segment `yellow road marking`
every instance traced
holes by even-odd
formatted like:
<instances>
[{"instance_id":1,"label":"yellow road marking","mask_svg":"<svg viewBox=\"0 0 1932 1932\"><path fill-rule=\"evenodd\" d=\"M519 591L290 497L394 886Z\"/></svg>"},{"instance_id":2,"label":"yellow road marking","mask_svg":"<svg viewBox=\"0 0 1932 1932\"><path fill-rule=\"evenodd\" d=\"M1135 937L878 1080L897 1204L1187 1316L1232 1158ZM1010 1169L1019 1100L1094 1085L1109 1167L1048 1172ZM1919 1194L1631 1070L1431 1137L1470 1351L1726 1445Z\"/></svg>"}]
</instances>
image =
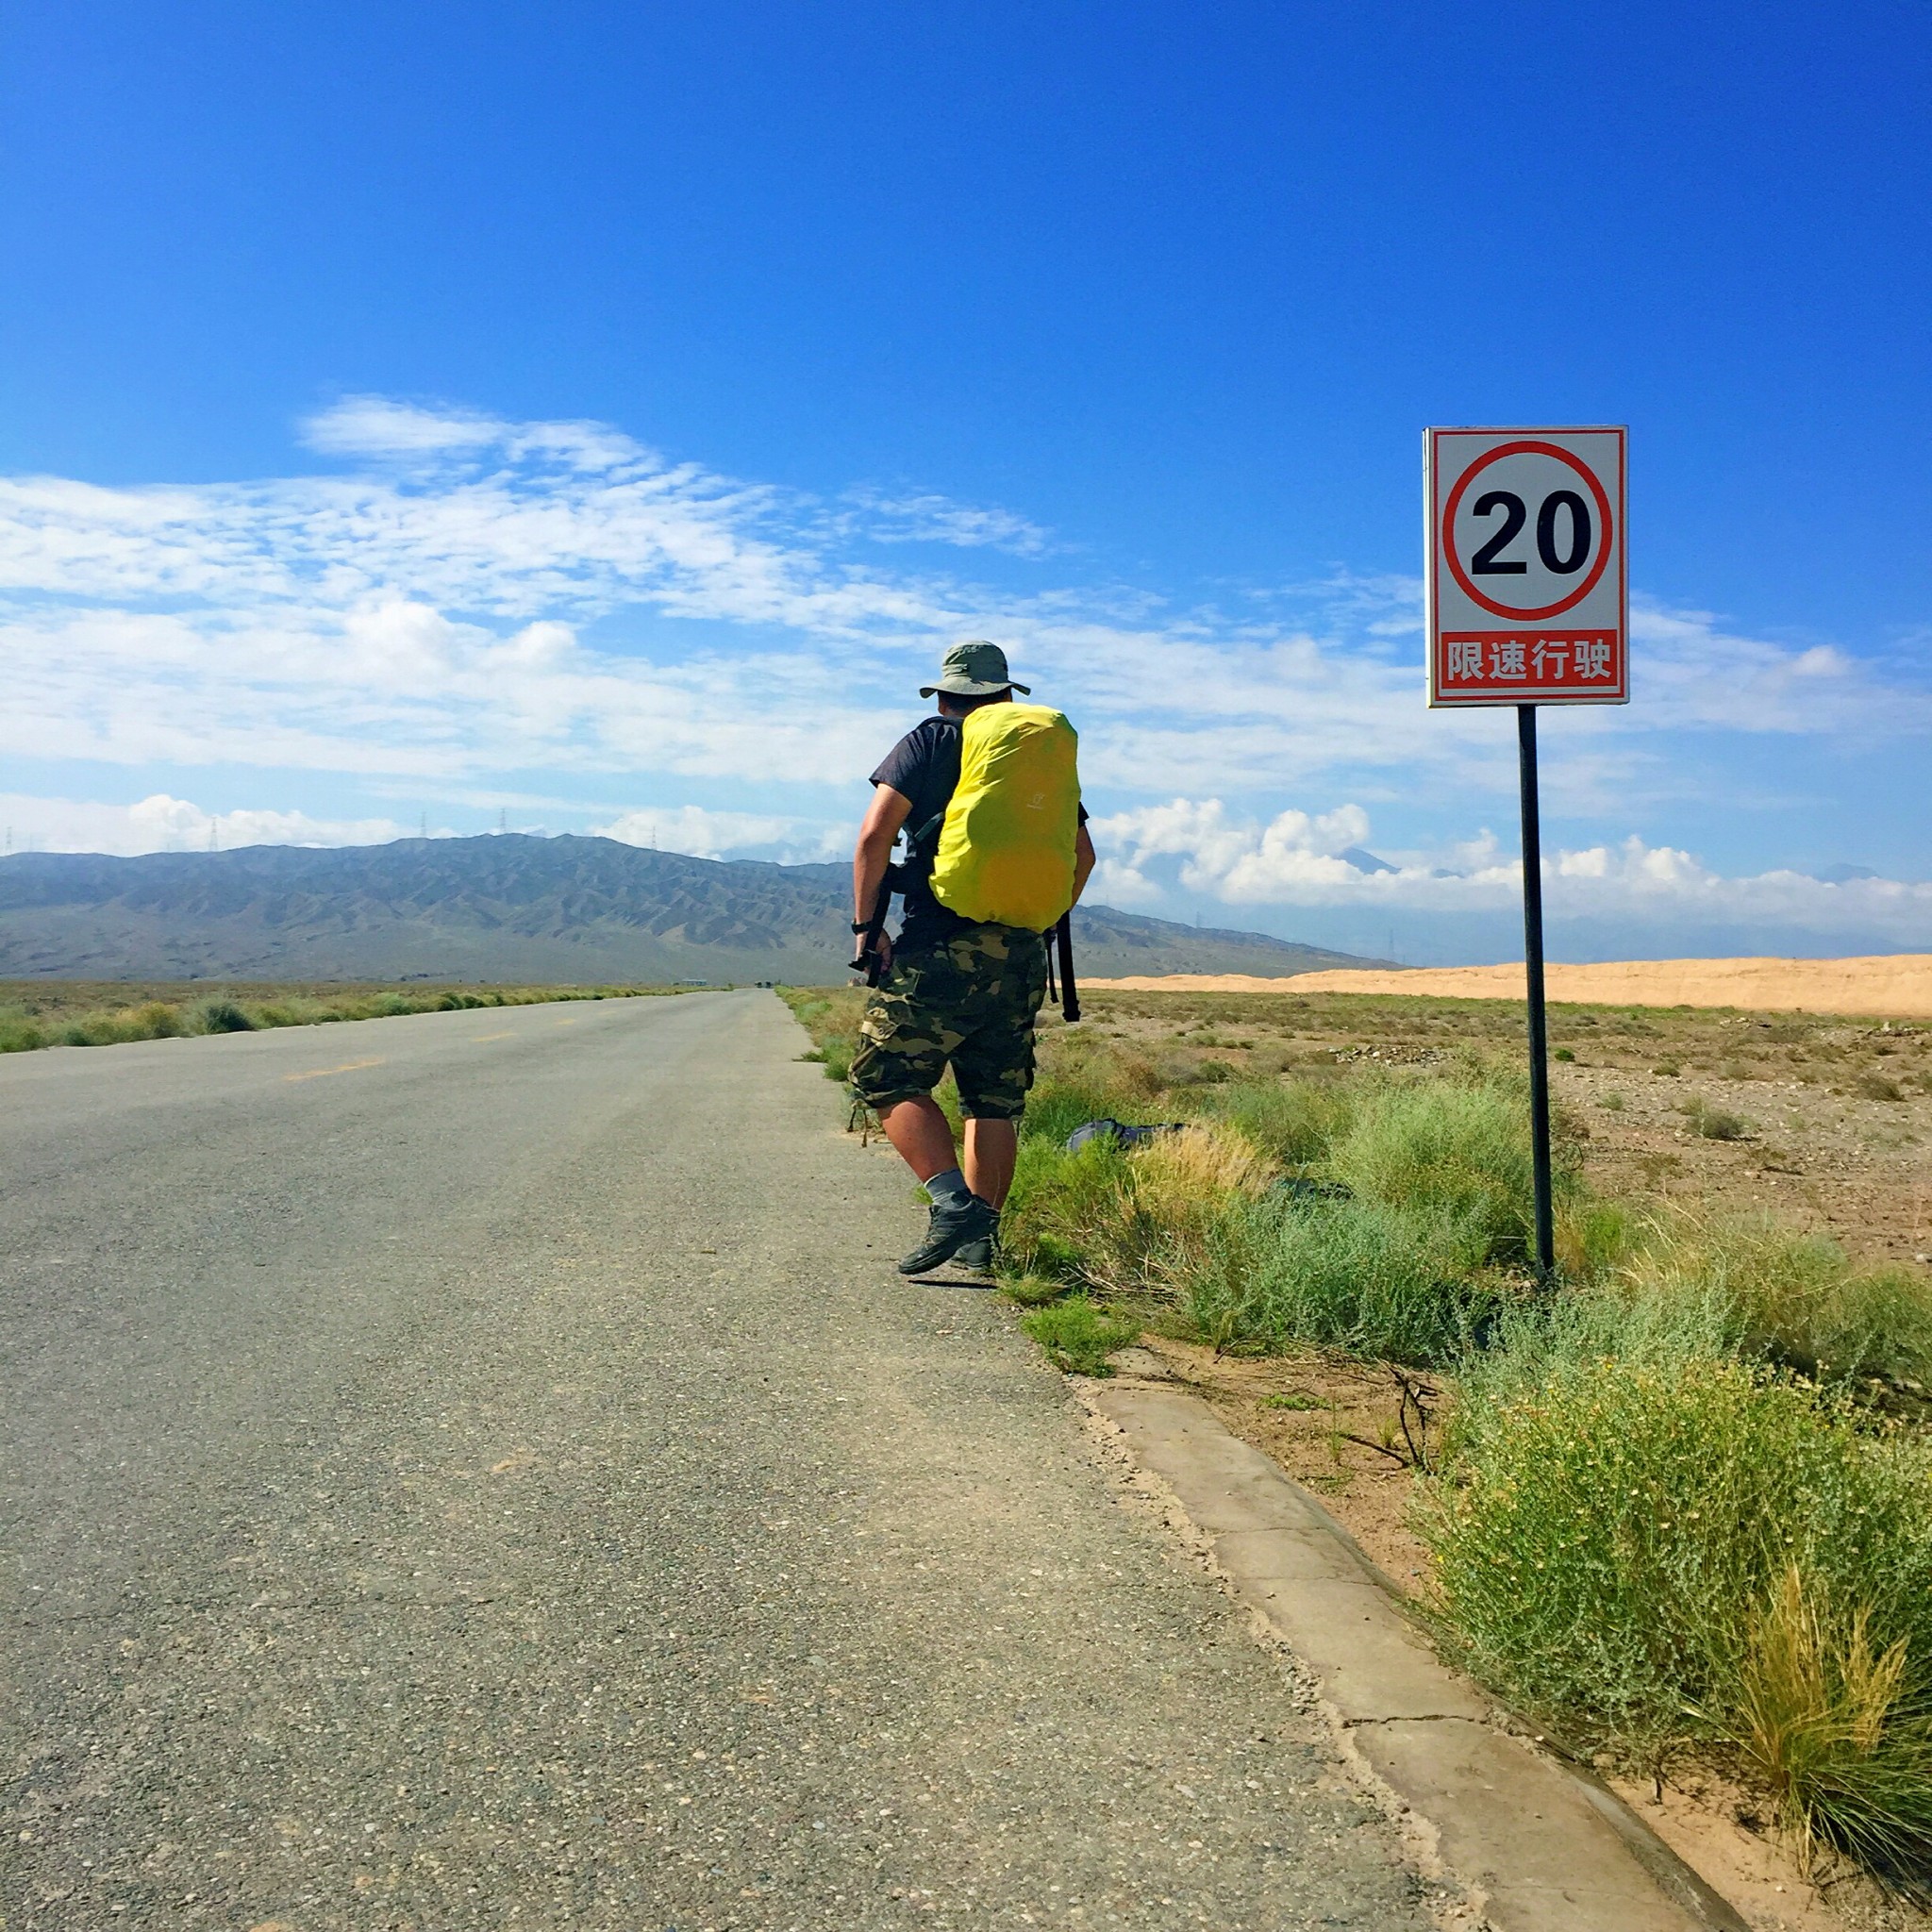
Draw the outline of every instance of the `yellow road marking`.
<instances>
[{"instance_id":1,"label":"yellow road marking","mask_svg":"<svg viewBox=\"0 0 1932 1932\"><path fill-rule=\"evenodd\" d=\"M472 1042L478 1043L514 1037L514 1029L508 1029L480 1036L472 1036Z\"/></svg>"},{"instance_id":2,"label":"yellow road marking","mask_svg":"<svg viewBox=\"0 0 1932 1932\"><path fill-rule=\"evenodd\" d=\"M386 1063L385 1057L372 1057L347 1062L336 1067L290 1074L283 1076L286 1081L292 1082L301 1081L374 1067Z\"/></svg>"},{"instance_id":3,"label":"yellow road marking","mask_svg":"<svg viewBox=\"0 0 1932 1932\"><path fill-rule=\"evenodd\" d=\"M557 1020L553 1023L558 1025L565 1025L576 1024L576 1017L573 1016Z\"/></svg>"}]
</instances>

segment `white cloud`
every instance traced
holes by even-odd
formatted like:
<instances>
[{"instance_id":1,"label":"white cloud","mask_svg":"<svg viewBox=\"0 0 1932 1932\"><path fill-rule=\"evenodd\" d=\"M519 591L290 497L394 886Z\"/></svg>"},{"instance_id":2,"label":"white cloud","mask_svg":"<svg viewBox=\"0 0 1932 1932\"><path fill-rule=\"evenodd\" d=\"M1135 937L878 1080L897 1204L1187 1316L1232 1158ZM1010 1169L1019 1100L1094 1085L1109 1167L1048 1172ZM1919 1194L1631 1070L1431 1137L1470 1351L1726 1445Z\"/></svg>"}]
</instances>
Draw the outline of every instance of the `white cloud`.
<instances>
[{"instance_id":1,"label":"white cloud","mask_svg":"<svg viewBox=\"0 0 1932 1932\"><path fill-rule=\"evenodd\" d=\"M1489 832L1436 853L1393 855L1387 871L1362 868L1341 855L1366 845L1372 833L1367 812L1353 804L1318 818L1291 810L1266 822L1236 816L1219 799L1177 800L1094 819L1091 831L1106 856L1099 875L1101 895L1121 904L1158 905L1167 900L1171 880L1188 893L1242 907L1342 908L1381 912L1475 913L1512 910L1520 903L1521 865ZM1932 885L1874 877L1828 882L1783 868L1740 877L1719 874L1684 849L1649 844L1633 835L1621 841L1545 855L1545 911L1551 919L1626 920L1647 926L1780 926L1806 933L1879 933L1907 945L1932 946Z\"/></svg>"},{"instance_id":2,"label":"white cloud","mask_svg":"<svg viewBox=\"0 0 1932 1932\"><path fill-rule=\"evenodd\" d=\"M212 813L187 800L158 792L129 805L0 793L0 815L11 851L84 852L125 856L165 851L229 850L251 845L345 846L386 842L415 832L391 819L322 820L300 811L246 809Z\"/></svg>"},{"instance_id":3,"label":"white cloud","mask_svg":"<svg viewBox=\"0 0 1932 1932\"><path fill-rule=\"evenodd\" d=\"M1290 810L1262 824L1234 820L1221 800L1174 799L1172 803L1095 820L1094 836L1130 855L1115 861L1120 876L1141 872L1149 861L1163 857L1179 858L1178 883L1191 891L1209 891L1228 904L1294 903L1305 888L1344 888L1360 875L1341 855L1369 835L1369 815L1354 804L1314 819L1303 811Z\"/></svg>"},{"instance_id":4,"label":"white cloud","mask_svg":"<svg viewBox=\"0 0 1932 1932\"><path fill-rule=\"evenodd\" d=\"M591 828L594 834L633 844L701 858L758 857L792 863L828 860L849 856L857 825L834 824L791 817L708 808L687 805L674 808L639 808Z\"/></svg>"},{"instance_id":5,"label":"white cloud","mask_svg":"<svg viewBox=\"0 0 1932 1932\"><path fill-rule=\"evenodd\" d=\"M1816 735L1839 732L1917 733L1932 728L1932 697L1924 689L1888 687L1873 671L1832 645L1792 647L1738 635L1710 612L1668 608L1638 596L1632 600L1633 687L1651 728Z\"/></svg>"}]
</instances>

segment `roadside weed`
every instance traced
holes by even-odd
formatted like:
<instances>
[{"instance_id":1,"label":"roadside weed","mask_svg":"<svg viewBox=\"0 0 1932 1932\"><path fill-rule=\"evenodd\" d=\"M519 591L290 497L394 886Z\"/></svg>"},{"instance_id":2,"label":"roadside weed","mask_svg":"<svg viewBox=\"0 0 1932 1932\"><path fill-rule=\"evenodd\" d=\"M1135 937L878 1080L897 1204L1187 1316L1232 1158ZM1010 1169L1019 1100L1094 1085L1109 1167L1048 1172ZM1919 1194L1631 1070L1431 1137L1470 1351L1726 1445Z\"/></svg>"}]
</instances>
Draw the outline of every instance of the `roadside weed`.
<instances>
[{"instance_id":1,"label":"roadside weed","mask_svg":"<svg viewBox=\"0 0 1932 1932\"><path fill-rule=\"evenodd\" d=\"M1526 1252L1532 1208L1531 1159L1526 1108L1522 1097L1496 1081L1469 1084L1433 1080L1385 1085L1364 1095L1351 1126L1330 1146L1326 1165L1335 1179L1359 1196L1390 1206L1437 1214L1455 1221L1480 1247L1483 1259L1521 1259ZM1560 1146L1557 1147L1557 1185L1566 1192L1574 1181Z\"/></svg>"},{"instance_id":2,"label":"roadside weed","mask_svg":"<svg viewBox=\"0 0 1932 1932\"><path fill-rule=\"evenodd\" d=\"M1674 1299L1705 1298L1724 1307L1726 1344L1745 1356L1764 1357L1824 1379L1932 1374L1932 1286L1900 1265L1859 1268L1828 1237L1791 1230L1765 1216L1700 1216L1681 1211L1659 1214L1650 1221L1621 1277L1627 1293Z\"/></svg>"},{"instance_id":3,"label":"roadside weed","mask_svg":"<svg viewBox=\"0 0 1932 1932\"><path fill-rule=\"evenodd\" d=\"M1022 1317L1023 1325L1058 1368L1070 1373L1101 1377L1111 1374L1106 1357L1137 1341L1141 1324L1102 1310L1083 1294L1074 1294L1036 1308Z\"/></svg>"},{"instance_id":4,"label":"roadside weed","mask_svg":"<svg viewBox=\"0 0 1932 1932\"><path fill-rule=\"evenodd\" d=\"M1204 1335L1222 1345L1240 1341L1279 1350L1297 1343L1341 1347L1369 1357L1434 1365L1454 1359L1496 1299L1497 1291L1482 1280L1485 1232L1439 1204L1414 1208L1352 1199L1309 1202L1275 1197L1238 1206L1216 1222L1200 1260L1185 1282L1187 1309Z\"/></svg>"},{"instance_id":5,"label":"roadside weed","mask_svg":"<svg viewBox=\"0 0 1932 1932\"><path fill-rule=\"evenodd\" d=\"M1905 1640L1920 1674L1932 1666L1932 1480L1922 1449L1874 1440L1843 1424L1814 1391L1717 1357L1647 1361L1577 1356L1560 1348L1529 1366L1506 1360L1466 1374L1441 1478L1424 1492L1419 1524L1435 1556L1439 1607L1477 1670L1544 1713L1559 1713L1641 1750L1688 1735L1724 1736L1739 1705L1749 1640L1743 1607L1762 1601L1786 1563L1798 1560L1834 1600L1859 1605L1883 1649Z\"/></svg>"},{"instance_id":6,"label":"roadside weed","mask_svg":"<svg viewBox=\"0 0 1932 1932\"><path fill-rule=\"evenodd\" d=\"M1214 1100L1214 1115L1241 1131L1257 1149L1286 1169L1300 1170L1321 1160L1338 1136L1346 1131L1355 1110L1354 1095L1340 1082L1318 1083L1300 1079L1289 1085L1261 1085L1249 1082L1228 1085Z\"/></svg>"}]
</instances>

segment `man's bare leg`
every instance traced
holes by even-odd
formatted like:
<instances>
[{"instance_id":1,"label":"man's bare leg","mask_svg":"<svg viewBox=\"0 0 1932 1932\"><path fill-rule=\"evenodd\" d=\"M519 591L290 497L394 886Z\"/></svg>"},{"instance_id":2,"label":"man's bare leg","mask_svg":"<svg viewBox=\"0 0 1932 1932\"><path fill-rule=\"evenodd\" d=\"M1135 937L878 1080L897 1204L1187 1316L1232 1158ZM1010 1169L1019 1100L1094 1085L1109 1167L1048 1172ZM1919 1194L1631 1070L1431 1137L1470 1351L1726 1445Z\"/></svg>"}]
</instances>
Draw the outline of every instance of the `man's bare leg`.
<instances>
[{"instance_id":1,"label":"man's bare leg","mask_svg":"<svg viewBox=\"0 0 1932 1932\"><path fill-rule=\"evenodd\" d=\"M899 1101L879 1115L886 1137L922 1183L962 1164L953 1141L950 1124L937 1103L924 1096ZM1017 1124L1008 1120L972 1119L966 1123L963 1168L967 1185L975 1195L996 1208L1002 1207L1010 1188L1017 1158Z\"/></svg>"},{"instance_id":2,"label":"man's bare leg","mask_svg":"<svg viewBox=\"0 0 1932 1932\"><path fill-rule=\"evenodd\" d=\"M925 1095L899 1100L879 1113L880 1123L887 1138L923 1184L961 1165L953 1141L950 1124L938 1104Z\"/></svg>"},{"instance_id":3,"label":"man's bare leg","mask_svg":"<svg viewBox=\"0 0 1932 1932\"><path fill-rule=\"evenodd\" d=\"M1017 1155L1017 1124L1008 1119L974 1118L966 1122L963 1169L967 1183L974 1194L995 1208L1003 1208L1013 1179Z\"/></svg>"},{"instance_id":4,"label":"man's bare leg","mask_svg":"<svg viewBox=\"0 0 1932 1932\"><path fill-rule=\"evenodd\" d=\"M894 1103L880 1112L881 1124L890 1141L928 1191L932 1203L931 1223L925 1241L897 1264L902 1274L921 1274L990 1238L997 1229L997 1212L987 1202L974 1196L958 1162L946 1116L929 1096L915 1096Z\"/></svg>"}]
</instances>

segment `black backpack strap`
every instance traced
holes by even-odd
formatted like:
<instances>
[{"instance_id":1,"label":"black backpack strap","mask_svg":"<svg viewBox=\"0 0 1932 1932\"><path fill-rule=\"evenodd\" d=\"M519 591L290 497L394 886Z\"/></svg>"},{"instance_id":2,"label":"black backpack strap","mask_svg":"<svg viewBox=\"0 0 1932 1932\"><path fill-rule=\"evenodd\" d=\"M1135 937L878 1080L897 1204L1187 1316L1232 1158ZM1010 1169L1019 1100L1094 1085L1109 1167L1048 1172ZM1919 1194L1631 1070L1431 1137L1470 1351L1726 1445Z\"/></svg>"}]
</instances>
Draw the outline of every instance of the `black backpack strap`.
<instances>
[{"instance_id":1,"label":"black backpack strap","mask_svg":"<svg viewBox=\"0 0 1932 1932\"><path fill-rule=\"evenodd\" d=\"M897 868L902 879L898 889L903 891L908 884L923 884L930 877L936 863L938 846L945 817L943 807L917 828L906 834L906 852Z\"/></svg>"}]
</instances>

